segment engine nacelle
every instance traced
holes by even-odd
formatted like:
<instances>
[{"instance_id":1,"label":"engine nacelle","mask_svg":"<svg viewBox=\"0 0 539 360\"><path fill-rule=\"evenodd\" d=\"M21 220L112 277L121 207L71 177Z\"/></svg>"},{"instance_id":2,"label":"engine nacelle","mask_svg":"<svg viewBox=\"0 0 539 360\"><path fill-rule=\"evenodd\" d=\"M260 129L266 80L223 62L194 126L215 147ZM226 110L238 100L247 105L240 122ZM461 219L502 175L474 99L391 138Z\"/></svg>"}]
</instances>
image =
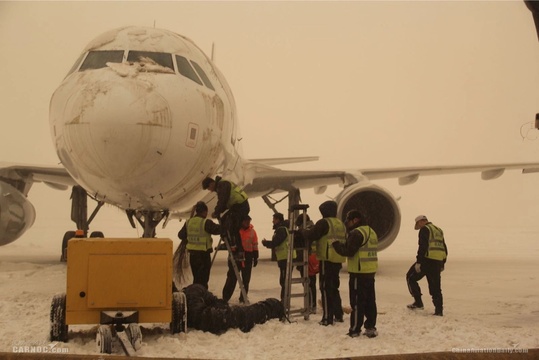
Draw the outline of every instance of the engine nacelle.
<instances>
[{"instance_id":1,"label":"engine nacelle","mask_svg":"<svg viewBox=\"0 0 539 360\"><path fill-rule=\"evenodd\" d=\"M14 241L24 234L33 224L35 220L35 210L33 206L22 193L9 184L0 181L0 246L8 244Z\"/></svg>"},{"instance_id":2,"label":"engine nacelle","mask_svg":"<svg viewBox=\"0 0 539 360\"><path fill-rule=\"evenodd\" d=\"M369 224L378 236L378 251L382 250L390 246L396 238L400 230L401 216L399 207L394 197L386 190L376 185L369 183L363 184L355 184L346 188L339 194L335 200L338 204L338 217L344 220L348 211L355 209L359 210L367 219Z\"/></svg>"}]
</instances>

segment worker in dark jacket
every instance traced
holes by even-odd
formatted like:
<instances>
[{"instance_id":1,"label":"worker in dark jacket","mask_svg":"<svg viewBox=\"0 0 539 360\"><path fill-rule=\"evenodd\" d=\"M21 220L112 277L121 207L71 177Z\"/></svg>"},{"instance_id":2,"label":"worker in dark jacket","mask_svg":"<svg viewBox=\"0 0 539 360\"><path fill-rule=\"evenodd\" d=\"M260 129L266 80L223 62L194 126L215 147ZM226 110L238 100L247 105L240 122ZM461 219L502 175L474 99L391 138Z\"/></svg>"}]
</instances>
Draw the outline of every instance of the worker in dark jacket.
<instances>
[{"instance_id":1,"label":"worker in dark jacket","mask_svg":"<svg viewBox=\"0 0 539 360\"><path fill-rule=\"evenodd\" d=\"M272 220L273 224L274 234L271 240L262 239L262 244L267 248L274 249L280 274L279 277L279 283L281 287L281 292L280 296L282 301L284 300L285 284L286 271L288 255L289 236L288 221L285 221L282 213L275 213ZM295 249L293 255L293 259L297 258Z\"/></svg>"},{"instance_id":2,"label":"worker in dark jacket","mask_svg":"<svg viewBox=\"0 0 539 360\"><path fill-rule=\"evenodd\" d=\"M243 219L250 213L250 208L247 194L241 188L231 181L222 179L218 175L215 180L209 177L205 178L202 183L203 189L217 193L217 204L212 214L212 218L220 219L223 213L228 210L221 220L225 233L227 230L230 234L230 244L233 250L235 258L239 261L244 261L244 253L239 232Z\"/></svg>"},{"instance_id":3,"label":"worker in dark jacket","mask_svg":"<svg viewBox=\"0 0 539 360\"><path fill-rule=\"evenodd\" d=\"M323 218L316 222L312 228L302 231L304 237L309 241L316 241L316 249L317 257L320 262L319 269L319 283L321 295L323 314L322 318L319 324L324 326L331 325L335 322L343 322L343 316L342 303L339 291L340 282L339 273L346 258L338 254L330 243L334 241L345 242L346 231L344 223L337 216L337 203L334 201L327 201L318 206Z\"/></svg>"},{"instance_id":4,"label":"worker in dark jacket","mask_svg":"<svg viewBox=\"0 0 539 360\"><path fill-rule=\"evenodd\" d=\"M195 215L187 221L177 235L182 241L187 241L186 249L189 251L189 257L191 269L193 276L193 284L202 284L207 290L209 280L211 265L212 239L211 235L217 235L221 233L221 227L210 219L206 219L208 212L208 207L204 202L200 201L195 206Z\"/></svg>"},{"instance_id":5,"label":"worker in dark jacket","mask_svg":"<svg viewBox=\"0 0 539 360\"><path fill-rule=\"evenodd\" d=\"M365 216L357 210L352 210L347 213L345 221L348 232L346 242L343 244L337 241L331 243L338 253L347 257L347 266L349 274L349 289L350 305L352 309L350 320L350 328L348 334L351 337L356 337L360 335L363 322L365 325L365 335L370 338L376 337L378 335L376 327L377 311L375 291L375 276L378 266L377 254L378 238L375 232L367 223Z\"/></svg>"},{"instance_id":6,"label":"worker in dark jacket","mask_svg":"<svg viewBox=\"0 0 539 360\"><path fill-rule=\"evenodd\" d=\"M426 276L428 282L429 290L435 309L434 315L439 316L443 316L443 299L441 287L441 276L447 257L447 248L442 230L430 222L425 215L418 215L415 220L415 229L419 231L418 250L415 263L411 267L407 273L406 278L409 290L414 299L414 302L406 307L413 310L425 308L421 298L422 294L418 281Z\"/></svg>"},{"instance_id":7,"label":"worker in dark jacket","mask_svg":"<svg viewBox=\"0 0 539 360\"><path fill-rule=\"evenodd\" d=\"M236 264L238 269L241 274L241 278L243 283L246 295L248 293L252 270L252 268L257 266L259 257L258 242L258 236L256 231L251 223L251 218L248 214L243 220L240 232L243 248L245 252L245 261L237 261ZM237 279L230 257L228 260L228 268L226 280L222 292L223 296L222 297L227 303L232 296L236 287ZM239 299L240 303L245 303L245 299L243 297L243 293L241 293Z\"/></svg>"}]
</instances>

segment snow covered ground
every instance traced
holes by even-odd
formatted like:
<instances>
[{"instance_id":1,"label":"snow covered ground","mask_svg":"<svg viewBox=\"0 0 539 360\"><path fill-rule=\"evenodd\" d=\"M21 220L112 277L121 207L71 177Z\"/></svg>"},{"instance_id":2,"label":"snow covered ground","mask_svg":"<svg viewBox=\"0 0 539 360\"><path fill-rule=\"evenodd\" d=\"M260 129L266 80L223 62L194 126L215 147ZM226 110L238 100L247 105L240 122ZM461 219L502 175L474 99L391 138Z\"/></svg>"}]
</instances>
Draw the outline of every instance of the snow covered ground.
<instances>
[{"instance_id":1,"label":"snow covered ground","mask_svg":"<svg viewBox=\"0 0 539 360\"><path fill-rule=\"evenodd\" d=\"M499 227L483 228L465 227L446 229L450 254L442 280L446 315L442 318L432 316L433 308L429 296L424 296L425 310L414 312L407 310L405 305L411 302L404 277L415 256L415 239L398 239L394 245L380 254L380 269L376 279L379 337L372 339L347 337L348 315L344 322L328 327L319 326L320 312L307 321L302 319L292 323L284 323L274 320L255 326L248 334L234 329L220 336L193 330L184 335L170 335L166 324L145 327L139 356L227 359L310 359L367 355L498 348L502 351L539 348L539 316L539 228L520 229ZM66 265L58 262L58 250L32 241L22 241L0 248L0 352L11 352L25 347L48 346L50 302L54 294L65 291ZM269 260L269 252L264 248L261 263L254 269L250 293L251 302L279 296L277 264ZM70 354L97 354L95 343L95 326L70 326L70 342L57 344ZM210 280L210 291L220 297L226 271L224 251L218 255ZM344 304L348 304L347 273L343 271L341 278L341 296ZM232 302L238 302L239 291L237 289ZM426 281L422 281L422 290L427 293ZM271 236L258 231L261 238ZM116 346L116 353L121 355L121 350Z\"/></svg>"}]
</instances>

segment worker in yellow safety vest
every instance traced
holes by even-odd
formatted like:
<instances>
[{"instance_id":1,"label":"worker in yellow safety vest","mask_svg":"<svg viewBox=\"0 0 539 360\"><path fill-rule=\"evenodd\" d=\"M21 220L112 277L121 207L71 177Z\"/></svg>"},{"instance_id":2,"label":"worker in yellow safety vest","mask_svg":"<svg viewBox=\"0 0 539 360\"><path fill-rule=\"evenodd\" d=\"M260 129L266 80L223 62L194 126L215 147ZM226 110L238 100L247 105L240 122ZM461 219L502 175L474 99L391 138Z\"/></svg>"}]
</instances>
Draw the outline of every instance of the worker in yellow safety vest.
<instances>
[{"instance_id":1,"label":"worker in yellow safety vest","mask_svg":"<svg viewBox=\"0 0 539 360\"><path fill-rule=\"evenodd\" d=\"M347 256L347 266L349 274L349 287L350 305L352 309L350 317L350 326L348 334L351 337L358 337L361 333L361 326L365 325L365 335L370 338L376 337L378 334L376 327L377 313L375 290L375 276L378 266L377 250L378 244L378 238L376 233L367 223L365 216L359 211L354 209L348 212L345 221L348 232L347 238L345 244L335 241L331 244L339 255Z\"/></svg>"},{"instance_id":2,"label":"worker in yellow safety vest","mask_svg":"<svg viewBox=\"0 0 539 360\"><path fill-rule=\"evenodd\" d=\"M223 236L230 235L229 240L235 258L239 261L245 261L244 252L239 231L243 220L250 211L250 207L247 194L243 190L243 189L231 181L223 179L218 176L216 178L206 177L202 182L202 188L217 193L217 204L211 216L220 220L223 227ZM224 217L221 219L221 214Z\"/></svg>"},{"instance_id":3,"label":"worker in yellow safety vest","mask_svg":"<svg viewBox=\"0 0 539 360\"><path fill-rule=\"evenodd\" d=\"M341 219L337 218L337 204L335 201L327 200L318 207L323 218L317 221L311 229L302 230L302 234L309 242L316 241L316 246L317 258L319 261L319 285L321 294L322 310L322 318L319 324L325 326L331 325L335 322L344 322L343 317L342 301L339 293L340 281L339 273L347 257L339 255L331 245L331 242L336 241L344 243L346 238L346 229L344 224Z\"/></svg>"},{"instance_id":4,"label":"worker in yellow safety vest","mask_svg":"<svg viewBox=\"0 0 539 360\"><path fill-rule=\"evenodd\" d=\"M274 213L272 221L273 225L274 233L272 240L262 240L262 245L268 248L274 249L280 274L279 281L281 288L281 301L283 300L284 296L286 271L289 245L289 225L288 221L285 221L283 213ZM293 249L293 259L296 259L296 251Z\"/></svg>"},{"instance_id":5,"label":"worker in yellow safety vest","mask_svg":"<svg viewBox=\"0 0 539 360\"><path fill-rule=\"evenodd\" d=\"M424 307L421 297L421 290L418 281L426 276L428 282L429 290L435 309L434 315L439 316L443 316L443 298L441 288L441 273L444 269L448 251L442 229L429 222L425 215L420 215L415 218L415 229L419 231L418 250L415 263L411 267L407 273L406 278L409 291L415 301L407 306L410 310L422 310Z\"/></svg>"},{"instance_id":6,"label":"worker in yellow safety vest","mask_svg":"<svg viewBox=\"0 0 539 360\"><path fill-rule=\"evenodd\" d=\"M217 235L221 233L221 229L220 225L215 223L210 219L206 219L208 212L208 207L204 202L200 201L195 206L195 215L187 221L179 232L178 237L183 241L187 241L186 248L189 253L189 257L190 265L193 276L193 283L203 285L207 290L209 280L211 265L212 239L211 235Z\"/></svg>"}]
</instances>

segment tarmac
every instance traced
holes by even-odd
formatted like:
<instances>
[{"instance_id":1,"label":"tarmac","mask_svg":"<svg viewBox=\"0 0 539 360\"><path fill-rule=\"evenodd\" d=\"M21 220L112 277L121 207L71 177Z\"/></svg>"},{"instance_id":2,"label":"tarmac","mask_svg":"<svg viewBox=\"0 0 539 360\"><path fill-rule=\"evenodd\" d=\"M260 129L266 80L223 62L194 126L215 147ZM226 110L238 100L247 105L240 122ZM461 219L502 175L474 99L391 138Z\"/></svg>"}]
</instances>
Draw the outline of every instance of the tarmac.
<instances>
[{"instance_id":1,"label":"tarmac","mask_svg":"<svg viewBox=\"0 0 539 360\"><path fill-rule=\"evenodd\" d=\"M448 359L455 360L500 360L504 359L517 360L526 360L539 359L539 349L514 349L521 352L508 353L504 348L503 352L492 352L496 350L489 350L489 352L470 352L466 353L446 352L423 353L401 354L379 355L374 356L372 355L361 357L334 358L331 360L429 360L444 360ZM80 355L58 354L28 353L0 353L0 360L18 360L22 359L37 360L47 360L51 359L70 360L84 359L99 360L125 360L132 359L132 357L110 355L106 354ZM182 358L140 357L146 360L160 360L183 359ZM211 360L209 359L199 359L189 358L189 360Z\"/></svg>"}]
</instances>

